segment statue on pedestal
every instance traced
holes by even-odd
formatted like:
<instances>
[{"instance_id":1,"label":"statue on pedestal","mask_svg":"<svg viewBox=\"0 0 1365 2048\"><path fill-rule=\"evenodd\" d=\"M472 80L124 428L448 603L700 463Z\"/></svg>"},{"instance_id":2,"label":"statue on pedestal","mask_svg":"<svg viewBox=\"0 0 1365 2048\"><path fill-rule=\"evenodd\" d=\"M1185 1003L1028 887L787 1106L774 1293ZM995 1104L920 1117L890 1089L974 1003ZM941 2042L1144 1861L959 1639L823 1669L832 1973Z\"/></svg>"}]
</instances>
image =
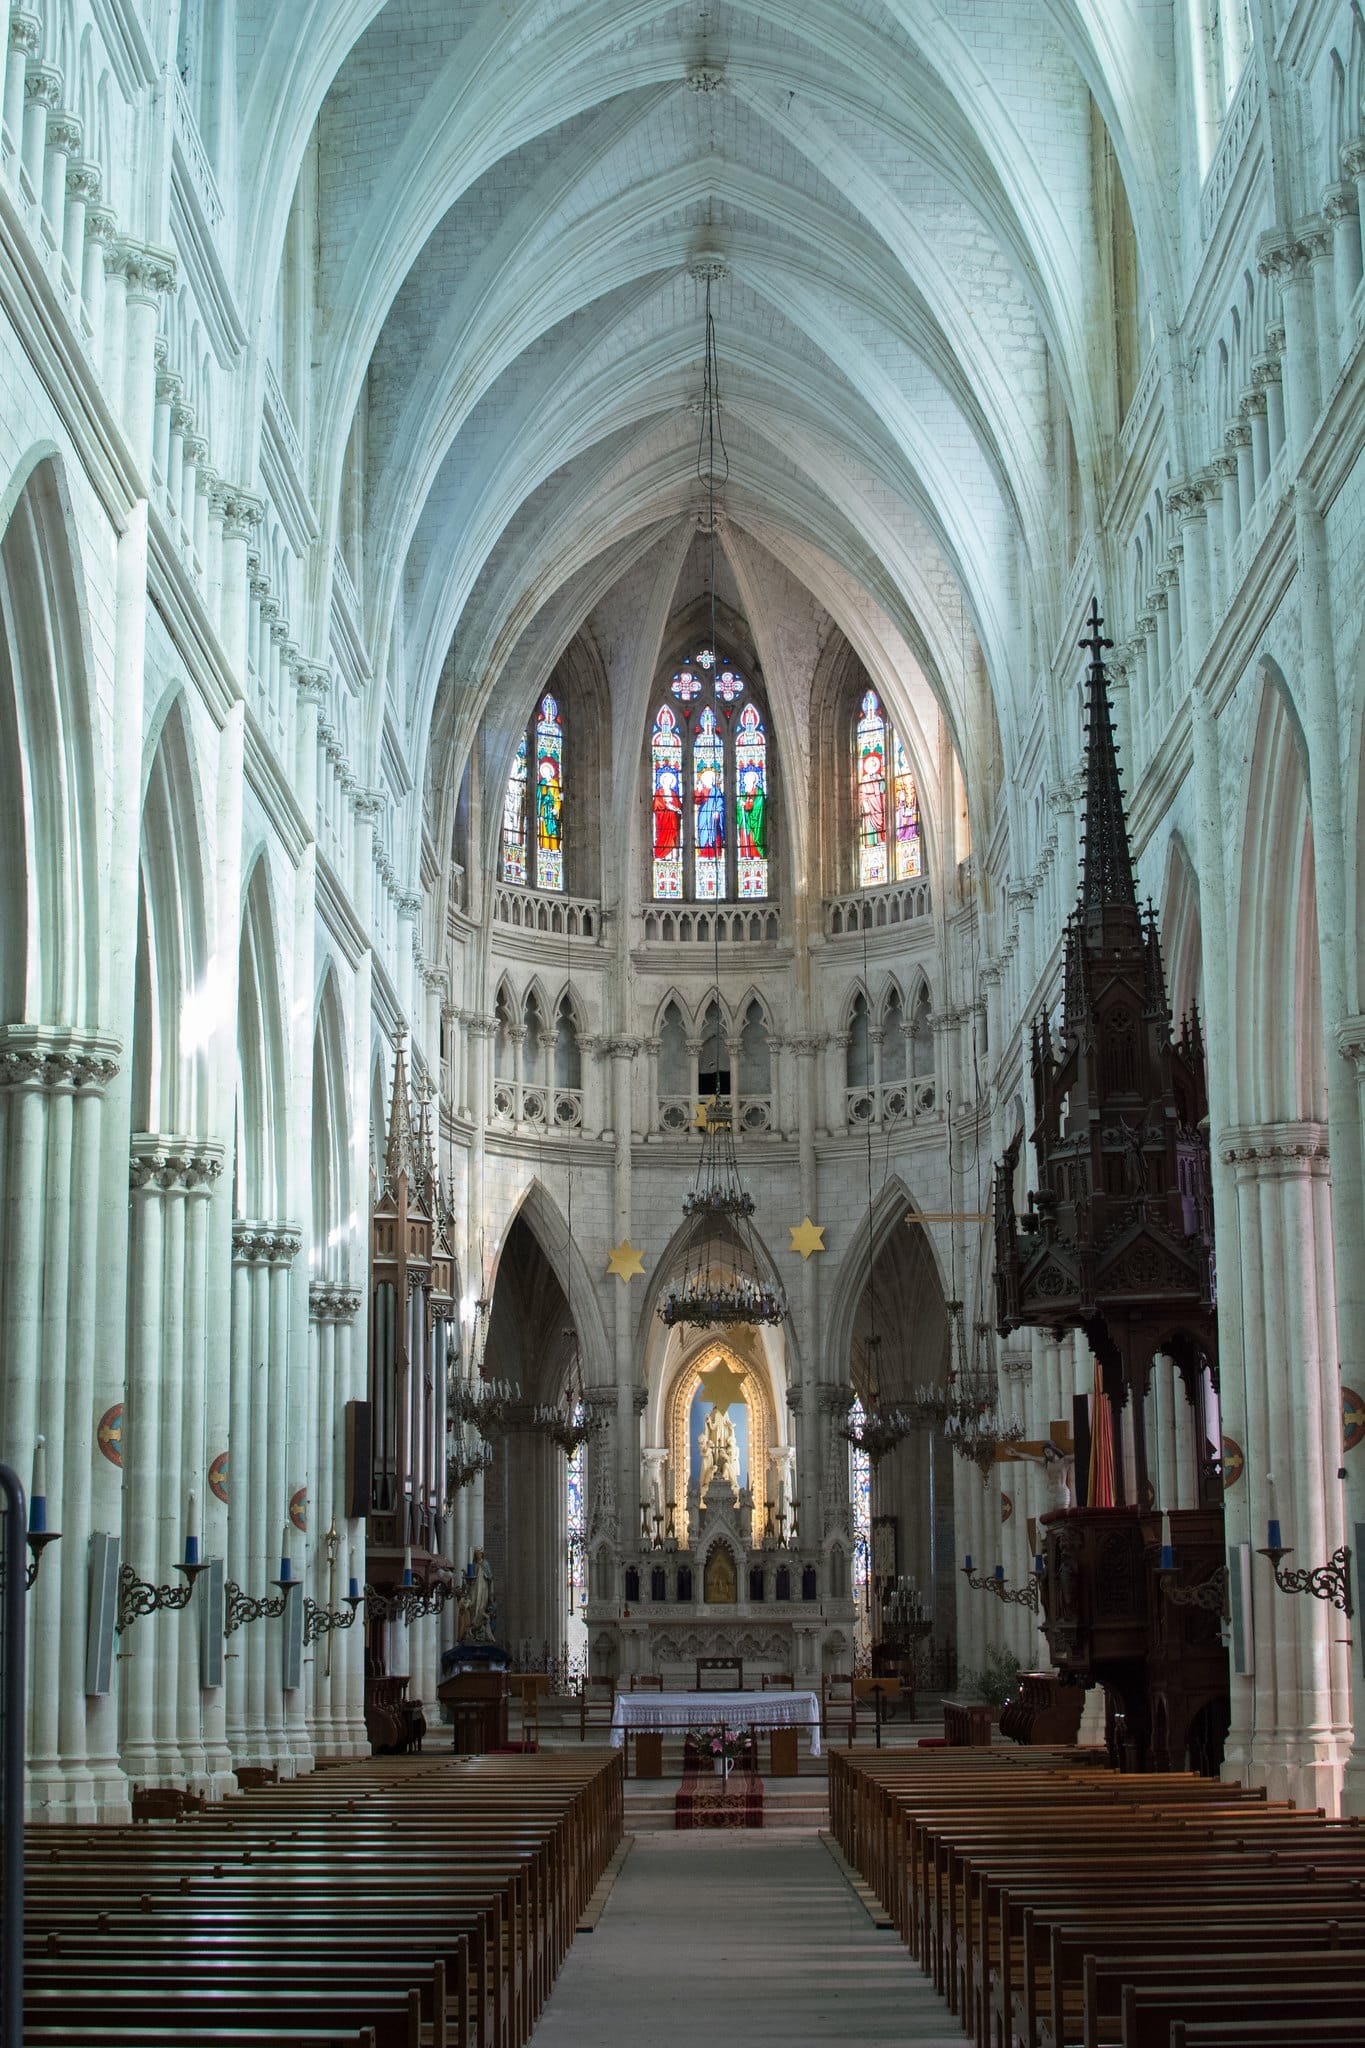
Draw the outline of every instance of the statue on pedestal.
<instances>
[{"instance_id":1,"label":"statue on pedestal","mask_svg":"<svg viewBox=\"0 0 1365 2048\"><path fill-rule=\"evenodd\" d=\"M734 1426L726 1412L713 1407L705 1419L700 1436L701 1463L700 1476L700 1491L704 1497L713 1479L719 1479L734 1487L738 1486L738 1450Z\"/></svg>"},{"instance_id":2,"label":"statue on pedestal","mask_svg":"<svg viewBox=\"0 0 1365 2048\"><path fill-rule=\"evenodd\" d=\"M492 1614L493 1573L482 1548L477 1546L466 1570L465 1581L459 1597L457 1633L460 1644L494 1642Z\"/></svg>"}]
</instances>

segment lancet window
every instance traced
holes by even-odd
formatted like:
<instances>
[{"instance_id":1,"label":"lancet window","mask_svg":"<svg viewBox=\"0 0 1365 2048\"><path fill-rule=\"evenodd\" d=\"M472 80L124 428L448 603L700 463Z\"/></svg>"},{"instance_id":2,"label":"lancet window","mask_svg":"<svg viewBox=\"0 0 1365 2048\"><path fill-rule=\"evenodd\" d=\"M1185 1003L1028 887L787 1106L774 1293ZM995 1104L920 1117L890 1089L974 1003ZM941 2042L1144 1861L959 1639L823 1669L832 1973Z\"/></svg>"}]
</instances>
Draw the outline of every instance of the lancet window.
<instances>
[{"instance_id":1,"label":"lancet window","mask_svg":"<svg viewBox=\"0 0 1365 2048\"><path fill-rule=\"evenodd\" d=\"M655 713L650 736L649 763L651 893L654 901L740 902L766 899L771 893L769 738L763 714L740 670L705 649L677 671Z\"/></svg>"},{"instance_id":2,"label":"lancet window","mask_svg":"<svg viewBox=\"0 0 1365 2048\"><path fill-rule=\"evenodd\" d=\"M869 689L863 694L855 715L852 738L854 817L857 851L857 884L862 889L915 878L921 873L922 863L918 798L915 780L906 751L875 690Z\"/></svg>"},{"instance_id":3,"label":"lancet window","mask_svg":"<svg viewBox=\"0 0 1365 2048\"><path fill-rule=\"evenodd\" d=\"M501 878L504 883L532 886L538 890L559 893L564 889L563 817L565 793L565 727L559 701L546 692L519 740L503 796Z\"/></svg>"}]
</instances>

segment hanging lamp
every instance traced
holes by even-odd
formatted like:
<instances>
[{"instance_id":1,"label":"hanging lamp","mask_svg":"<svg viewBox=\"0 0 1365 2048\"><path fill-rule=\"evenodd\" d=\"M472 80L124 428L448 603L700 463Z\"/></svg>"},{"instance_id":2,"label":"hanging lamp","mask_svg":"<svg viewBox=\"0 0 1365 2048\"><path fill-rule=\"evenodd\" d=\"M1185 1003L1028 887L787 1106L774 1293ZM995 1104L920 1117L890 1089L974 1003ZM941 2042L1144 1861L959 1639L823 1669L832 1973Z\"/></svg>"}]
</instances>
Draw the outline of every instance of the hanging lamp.
<instances>
[{"instance_id":1,"label":"hanging lamp","mask_svg":"<svg viewBox=\"0 0 1365 2048\"><path fill-rule=\"evenodd\" d=\"M687 1224L681 1281L666 1292L656 1311L666 1326L714 1327L781 1323L790 1312L783 1294L762 1278L762 1264L752 1230L754 1201L741 1185L734 1140L733 1092L723 1096L718 1087L708 1100L697 1105L702 1149L693 1187L682 1205ZM709 641L674 679L673 690L685 707L705 693L713 696L724 719L745 685L738 670L718 657L716 625L716 486L729 478L729 464L720 419L715 325L711 307L711 272L707 270L702 418L695 471L706 493ZM714 1076L723 1072L718 913L712 910L713 978L711 1009L715 1019Z\"/></svg>"}]
</instances>

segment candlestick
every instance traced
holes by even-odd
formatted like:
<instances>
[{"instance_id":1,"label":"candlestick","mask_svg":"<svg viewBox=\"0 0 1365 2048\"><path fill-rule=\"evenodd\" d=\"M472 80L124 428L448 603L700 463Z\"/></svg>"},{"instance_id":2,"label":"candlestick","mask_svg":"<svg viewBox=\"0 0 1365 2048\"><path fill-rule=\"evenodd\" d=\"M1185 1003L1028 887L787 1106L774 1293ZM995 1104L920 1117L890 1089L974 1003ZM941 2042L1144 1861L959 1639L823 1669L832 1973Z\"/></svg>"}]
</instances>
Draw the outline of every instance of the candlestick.
<instances>
[{"instance_id":1,"label":"candlestick","mask_svg":"<svg viewBox=\"0 0 1365 2048\"><path fill-rule=\"evenodd\" d=\"M994 1576L997 1583L1003 1583L1005 1575L1004 1568L1002 1563L997 1563L994 1569Z\"/></svg>"},{"instance_id":2,"label":"candlestick","mask_svg":"<svg viewBox=\"0 0 1365 2048\"><path fill-rule=\"evenodd\" d=\"M1276 1490L1274 1476L1267 1473L1268 1526L1267 1548L1271 1550L1283 1550L1281 1525L1277 1512Z\"/></svg>"},{"instance_id":3,"label":"candlestick","mask_svg":"<svg viewBox=\"0 0 1365 2048\"><path fill-rule=\"evenodd\" d=\"M1171 1542L1170 1516L1168 1511L1163 1511L1161 1521L1162 1538L1160 1556L1160 1568L1164 1573L1174 1570L1173 1548Z\"/></svg>"},{"instance_id":4,"label":"candlestick","mask_svg":"<svg viewBox=\"0 0 1365 2048\"><path fill-rule=\"evenodd\" d=\"M40 1435L35 1440L29 1508L29 1532L33 1534L45 1534L47 1527L46 1466L46 1444L44 1436Z\"/></svg>"},{"instance_id":5,"label":"candlestick","mask_svg":"<svg viewBox=\"0 0 1365 2048\"><path fill-rule=\"evenodd\" d=\"M279 1578L281 1584L292 1582L293 1576L290 1527L287 1521L282 1530L281 1554Z\"/></svg>"},{"instance_id":6,"label":"candlestick","mask_svg":"<svg viewBox=\"0 0 1365 2048\"><path fill-rule=\"evenodd\" d=\"M403 1574L402 1584L406 1587L411 1587L414 1583L411 1545L405 1547Z\"/></svg>"},{"instance_id":7,"label":"candlestick","mask_svg":"<svg viewBox=\"0 0 1365 2048\"><path fill-rule=\"evenodd\" d=\"M197 1565L200 1561L199 1512L196 1492L192 1490L188 1493L184 1555L185 1566Z\"/></svg>"}]
</instances>

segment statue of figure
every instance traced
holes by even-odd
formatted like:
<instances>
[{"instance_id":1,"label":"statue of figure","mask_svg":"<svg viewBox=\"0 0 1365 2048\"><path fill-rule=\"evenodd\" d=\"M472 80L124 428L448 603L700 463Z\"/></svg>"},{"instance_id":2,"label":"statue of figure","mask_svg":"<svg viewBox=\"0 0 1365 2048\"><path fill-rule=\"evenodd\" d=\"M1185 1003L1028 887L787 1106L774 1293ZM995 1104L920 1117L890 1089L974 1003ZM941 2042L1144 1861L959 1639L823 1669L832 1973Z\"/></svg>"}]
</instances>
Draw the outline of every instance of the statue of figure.
<instances>
[{"instance_id":1,"label":"statue of figure","mask_svg":"<svg viewBox=\"0 0 1365 2048\"><path fill-rule=\"evenodd\" d=\"M725 1411L712 1408L703 1425L700 1442L701 1454L700 1490L704 1496L713 1478L718 1478L733 1486L738 1486L738 1454L734 1425Z\"/></svg>"},{"instance_id":2,"label":"statue of figure","mask_svg":"<svg viewBox=\"0 0 1365 2048\"><path fill-rule=\"evenodd\" d=\"M459 1642L488 1642L493 1640L491 1619L493 1574L482 1547L477 1547L467 1568L459 1602L457 1632Z\"/></svg>"}]
</instances>

